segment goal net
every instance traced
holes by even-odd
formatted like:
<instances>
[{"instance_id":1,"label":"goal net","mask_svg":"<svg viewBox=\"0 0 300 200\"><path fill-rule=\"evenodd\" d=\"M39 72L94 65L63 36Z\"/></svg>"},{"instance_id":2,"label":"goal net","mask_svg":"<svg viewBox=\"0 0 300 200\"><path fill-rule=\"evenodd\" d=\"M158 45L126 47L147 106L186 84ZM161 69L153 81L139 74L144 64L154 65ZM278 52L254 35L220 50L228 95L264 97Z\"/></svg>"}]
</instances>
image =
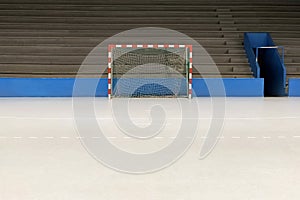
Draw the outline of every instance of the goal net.
<instances>
[{"instance_id":1,"label":"goal net","mask_svg":"<svg viewBox=\"0 0 300 200\"><path fill-rule=\"evenodd\" d=\"M191 98L192 62L192 57L191 46L187 45L109 45L108 72L108 94L109 98L116 97L133 97L137 98L150 97L187 97Z\"/></svg>"}]
</instances>

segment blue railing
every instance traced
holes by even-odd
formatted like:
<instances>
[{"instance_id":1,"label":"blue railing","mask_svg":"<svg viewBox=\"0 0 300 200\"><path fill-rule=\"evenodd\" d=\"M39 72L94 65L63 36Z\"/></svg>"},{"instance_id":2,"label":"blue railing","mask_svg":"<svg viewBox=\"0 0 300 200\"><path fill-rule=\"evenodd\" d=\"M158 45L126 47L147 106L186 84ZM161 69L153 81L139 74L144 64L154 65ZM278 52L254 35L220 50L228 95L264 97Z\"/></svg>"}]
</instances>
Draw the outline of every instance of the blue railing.
<instances>
[{"instance_id":1,"label":"blue railing","mask_svg":"<svg viewBox=\"0 0 300 200\"><path fill-rule=\"evenodd\" d=\"M256 78L260 78L260 68L257 62L256 61L256 57L254 53L253 48L251 46L250 40L248 34L245 33L244 36L244 48L246 52L248 59L249 64L250 62L251 71L253 72L253 76Z\"/></svg>"},{"instance_id":2,"label":"blue railing","mask_svg":"<svg viewBox=\"0 0 300 200\"><path fill-rule=\"evenodd\" d=\"M262 49L281 49L282 53L281 58L281 63L284 64L284 47L282 46L266 46L264 47L256 47L256 55L255 53L256 57L256 62L258 62L259 51L257 50Z\"/></svg>"},{"instance_id":3,"label":"blue railing","mask_svg":"<svg viewBox=\"0 0 300 200\"><path fill-rule=\"evenodd\" d=\"M283 96L287 94L285 94L286 76L286 69L284 65L284 47L275 45L269 33L245 33L244 44L248 59L253 73L256 78L264 78L265 86L265 95L270 96ZM282 49L282 55L280 56L278 49Z\"/></svg>"}]
</instances>

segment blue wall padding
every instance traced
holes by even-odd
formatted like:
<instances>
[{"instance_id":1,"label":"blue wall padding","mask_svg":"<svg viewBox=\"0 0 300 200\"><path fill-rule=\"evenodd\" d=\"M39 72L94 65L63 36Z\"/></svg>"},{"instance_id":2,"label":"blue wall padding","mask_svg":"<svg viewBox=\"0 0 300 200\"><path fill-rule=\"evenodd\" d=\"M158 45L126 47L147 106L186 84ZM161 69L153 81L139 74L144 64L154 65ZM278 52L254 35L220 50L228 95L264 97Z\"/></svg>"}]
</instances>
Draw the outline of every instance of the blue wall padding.
<instances>
[{"instance_id":1,"label":"blue wall padding","mask_svg":"<svg viewBox=\"0 0 300 200\"><path fill-rule=\"evenodd\" d=\"M300 78L290 78L289 81L289 90L288 92L290 97L300 97Z\"/></svg>"},{"instance_id":2,"label":"blue wall padding","mask_svg":"<svg viewBox=\"0 0 300 200\"><path fill-rule=\"evenodd\" d=\"M72 87L73 91L73 96L82 97L95 97L93 96L100 97L107 97L108 95L108 79L106 78L100 78L102 79L94 78L78 78L75 82L73 78L73 81L74 87ZM77 87L76 88L76 89L73 88Z\"/></svg>"},{"instance_id":3,"label":"blue wall padding","mask_svg":"<svg viewBox=\"0 0 300 200\"><path fill-rule=\"evenodd\" d=\"M75 79L71 78L0 78L0 97L72 97ZM225 87L226 96L231 97L255 97L265 95L263 90L264 86L263 79L245 78L235 78L215 79L213 78L209 79L193 78L193 84L194 96L204 97L213 96L223 96ZM75 96L88 96L107 97L107 78L99 79L94 78L88 79L84 79L80 78L76 82L81 84L76 84L77 87ZM91 87L91 85L95 85L96 87Z\"/></svg>"},{"instance_id":4,"label":"blue wall padding","mask_svg":"<svg viewBox=\"0 0 300 200\"><path fill-rule=\"evenodd\" d=\"M221 90L222 89L218 87L220 86L214 87L214 85L218 85L222 80L224 82L223 83L225 91L227 97L260 97L264 96L264 80L260 78L236 78L214 79L202 79L198 78L200 79L193 79L193 87L195 94L193 95L200 97L218 96L222 96L223 92L221 91L209 91L208 86L206 85L212 86L212 89L217 88Z\"/></svg>"},{"instance_id":5,"label":"blue wall padding","mask_svg":"<svg viewBox=\"0 0 300 200\"><path fill-rule=\"evenodd\" d=\"M74 78L0 78L0 97L71 97L73 92L73 88L75 80ZM80 83L81 88L77 90L76 96L91 96L91 94L95 95L95 92L90 90L92 89L88 86L99 80L97 79L80 79ZM96 96L107 96L107 79L100 79L96 92Z\"/></svg>"}]
</instances>

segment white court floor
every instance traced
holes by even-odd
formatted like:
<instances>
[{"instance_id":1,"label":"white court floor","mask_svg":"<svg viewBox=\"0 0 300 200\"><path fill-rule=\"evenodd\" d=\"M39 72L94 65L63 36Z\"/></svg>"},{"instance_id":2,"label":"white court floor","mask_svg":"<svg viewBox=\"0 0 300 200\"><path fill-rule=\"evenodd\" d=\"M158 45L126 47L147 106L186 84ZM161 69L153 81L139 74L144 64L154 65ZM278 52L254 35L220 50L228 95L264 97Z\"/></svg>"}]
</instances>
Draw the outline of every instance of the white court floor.
<instances>
[{"instance_id":1,"label":"white court floor","mask_svg":"<svg viewBox=\"0 0 300 200\"><path fill-rule=\"evenodd\" d=\"M139 175L128 174L115 171L103 165L92 157L82 145L74 123L71 98L2 98L0 104L0 200L122 200L198 200L202 199L215 200L300 200L300 98L227 98L223 131L219 141L212 152L203 160L199 159L200 150L211 120L211 100L207 98L194 98L199 104L199 120L198 135L195 141L185 155L176 162L168 167L157 172ZM111 116L111 105L106 98L97 98L95 102L95 111L99 124L106 132L107 136L112 144L129 151L152 151L171 143L174 138L173 131L178 129L178 118L176 113L175 104L163 102L168 108L166 131L148 141L142 141L142 145L135 140L125 135L118 133ZM149 123L149 109L144 110L143 103L136 101L130 111L136 124L142 126Z\"/></svg>"}]
</instances>

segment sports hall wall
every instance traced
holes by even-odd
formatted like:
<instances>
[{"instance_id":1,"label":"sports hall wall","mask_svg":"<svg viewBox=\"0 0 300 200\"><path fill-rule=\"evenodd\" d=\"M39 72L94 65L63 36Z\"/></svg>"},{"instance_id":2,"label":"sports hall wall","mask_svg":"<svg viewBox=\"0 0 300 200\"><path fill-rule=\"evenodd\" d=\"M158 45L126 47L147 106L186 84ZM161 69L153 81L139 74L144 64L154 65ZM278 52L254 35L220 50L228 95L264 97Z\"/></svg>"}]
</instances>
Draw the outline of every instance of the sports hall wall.
<instances>
[{"instance_id":1,"label":"sports hall wall","mask_svg":"<svg viewBox=\"0 0 300 200\"><path fill-rule=\"evenodd\" d=\"M126 1L120 0L107 1L101 0L54 0L50 1L38 0L1 0L0 5L1 14L0 33L0 97L67 97L72 96L74 79L77 75L90 82L100 78L96 96L107 96L107 83L106 74L100 77L98 66L92 64L88 73L78 74L78 70L84 59L91 50L105 39L126 30L143 27L160 27L172 29L183 33L194 39L204 47L218 66L227 96L265 96L265 91L264 77L256 77L244 48L244 32L265 32L270 33L275 45L283 46L285 50L284 65L286 69L286 77L285 95L300 96L300 28L299 24L300 12L300 2L295 0L275 0L271 2L266 0L254 0L250 1L242 0L193 0L186 2L179 0L147 0L143 1L133 0ZM207 86L207 80L212 84L219 81L219 74L214 74L207 64L203 69L203 73L193 76L193 82L194 96L210 96ZM87 87L87 93L83 92L81 96L89 96L89 91Z\"/></svg>"}]
</instances>

